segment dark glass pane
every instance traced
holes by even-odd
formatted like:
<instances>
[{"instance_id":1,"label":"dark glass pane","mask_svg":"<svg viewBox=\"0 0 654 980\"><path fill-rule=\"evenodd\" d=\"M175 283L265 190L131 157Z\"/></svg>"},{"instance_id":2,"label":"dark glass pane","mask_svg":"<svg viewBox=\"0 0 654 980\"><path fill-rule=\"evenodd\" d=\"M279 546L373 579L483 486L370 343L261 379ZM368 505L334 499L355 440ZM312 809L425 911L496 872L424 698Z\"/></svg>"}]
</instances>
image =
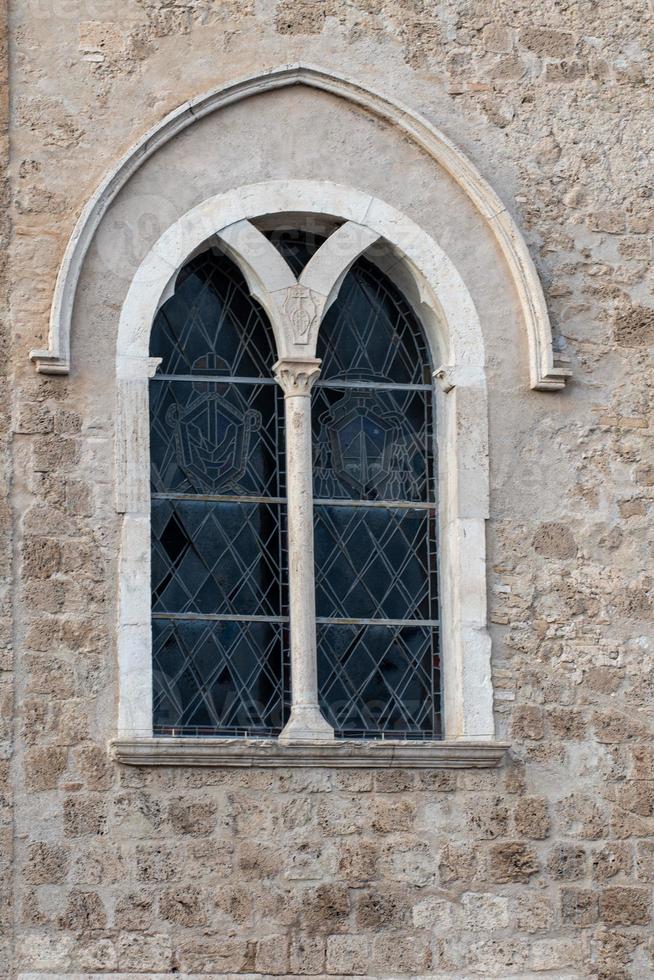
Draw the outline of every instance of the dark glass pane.
<instances>
[{"instance_id":1,"label":"dark glass pane","mask_svg":"<svg viewBox=\"0 0 654 980\"><path fill-rule=\"evenodd\" d=\"M161 357L162 363L159 372L163 374L217 374L246 377L270 377L275 359L272 335L263 310L250 295L243 275L234 263L225 256L214 251L207 251L192 259L179 274L174 295L164 304L155 319L151 333L150 348L151 355Z\"/></svg>"},{"instance_id":2,"label":"dark glass pane","mask_svg":"<svg viewBox=\"0 0 654 980\"><path fill-rule=\"evenodd\" d=\"M327 387L316 387L313 397L314 494L317 498L330 499L394 500L425 501L433 500L431 411L429 393L424 391L389 390Z\"/></svg>"},{"instance_id":3,"label":"dark glass pane","mask_svg":"<svg viewBox=\"0 0 654 980\"><path fill-rule=\"evenodd\" d=\"M402 627L318 624L319 656L318 660L320 703L326 717L340 736L359 737L391 736L427 737L439 734L439 721L434 712L438 680L438 661L433 649L435 633L432 629L418 625Z\"/></svg>"},{"instance_id":4,"label":"dark glass pane","mask_svg":"<svg viewBox=\"0 0 654 980\"><path fill-rule=\"evenodd\" d=\"M153 634L154 733L191 734L277 734L283 726L286 713L283 678L281 625L260 622L176 621L153 619Z\"/></svg>"},{"instance_id":5,"label":"dark glass pane","mask_svg":"<svg viewBox=\"0 0 654 980\"><path fill-rule=\"evenodd\" d=\"M315 514L316 598L317 616L327 618L413 620L434 618L436 583L430 569L430 536L435 530L435 516L426 510L416 510L316 505Z\"/></svg>"},{"instance_id":6,"label":"dark glass pane","mask_svg":"<svg viewBox=\"0 0 654 980\"><path fill-rule=\"evenodd\" d=\"M281 504L242 499L256 497L283 497L283 395L271 378L275 355L266 316L248 293L244 278L230 259L210 250L191 260L178 276L175 293L158 314L152 331L151 354L164 358L159 374L185 375L172 382L155 378L150 382L152 517L152 562L154 731L160 734L277 734L285 722L288 672L283 662L286 628L282 623L253 621L250 617L282 617ZM230 382L231 377L263 379L255 384Z\"/></svg>"},{"instance_id":7,"label":"dark glass pane","mask_svg":"<svg viewBox=\"0 0 654 980\"><path fill-rule=\"evenodd\" d=\"M152 504L152 597L154 612L208 614L279 616L281 612L279 554L279 505L253 504L196 500L155 500Z\"/></svg>"},{"instance_id":8,"label":"dark glass pane","mask_svg":"<svg viewBox=\"0 0 654 980\"><path fill-rule=\"evenodd\" d=\"M321 378L313 392L313 423L316 577L319 661L319 695L323 709L339 736L362 737L396 736L422 738L440 734L439 704L438 617L435 507L405 506L435 502L430 361L420 324L396 286L370 262L362 258L354 264L320 329L317 355L323 359Z\"/></svg>"},{"instance_id":9,"label":"dark glass pane","mask_svg":"<svg viewBox=\"0 0 654 980\"><path fill-rule=\"evenodd\" d=\"M298 278L311 258L324 242L325 238L310 232L295 230L279 231L266 232L267 236L283 257L293 272Z\"/></svg>"},{"instance_id":10,"label":"dark glass pane","mask_svg":"<svg viewBox=\"0 0 654 980\"><path fill-rule=\"evenodd\" d=\"M345 279L338 296L326 315L319 332L317 356L322 359L321 378L325 380L337 377L364 380L374 380L398 383L424 383L430 362L420 324L402 295L392 282L367 260L361 258L355 263Z\"/></svg>"},{"instance_id":11,"label":"dark glass pane","mask_svg":"<svg viewBox=\"0 0 654 980\"><path fill-rule=\"evenodd\" d=\"M224 384L202 381L165 382L153 380L150 384L151 447L151 477L153 493L172 492L206 494L263 495L280 496L280 465L283 459L283 448L280 444L283 398L277 385Z\"/></svg>"}]
</instances>

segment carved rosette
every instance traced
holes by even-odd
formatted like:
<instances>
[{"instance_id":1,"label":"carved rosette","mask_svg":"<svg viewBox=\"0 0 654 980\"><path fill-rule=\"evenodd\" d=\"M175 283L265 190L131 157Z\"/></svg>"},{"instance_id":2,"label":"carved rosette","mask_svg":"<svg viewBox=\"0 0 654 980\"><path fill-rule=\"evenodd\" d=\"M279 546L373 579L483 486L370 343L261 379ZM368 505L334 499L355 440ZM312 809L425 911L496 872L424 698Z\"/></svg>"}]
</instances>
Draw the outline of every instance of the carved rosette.
<instances>
[{"instance_id":1,"label":"carved rosette","mask_svg":"<svg viewBox=\"0 0 654 980\"><path fill-rule=\"evenodd\" d=\"M284 358L275 363L273 370L275 378L283 390L286 397L299 396L308 396L315 381L319 377L321 360L316 358Z\"/></svg>"}]
</instances>

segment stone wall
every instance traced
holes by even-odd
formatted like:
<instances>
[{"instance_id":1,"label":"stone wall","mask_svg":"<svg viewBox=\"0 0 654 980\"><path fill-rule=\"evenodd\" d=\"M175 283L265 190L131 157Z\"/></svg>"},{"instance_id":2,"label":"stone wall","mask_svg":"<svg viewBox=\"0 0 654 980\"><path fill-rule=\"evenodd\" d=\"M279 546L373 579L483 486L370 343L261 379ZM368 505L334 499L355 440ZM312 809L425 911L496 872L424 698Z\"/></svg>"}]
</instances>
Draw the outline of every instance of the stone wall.
<instances>
[{"instance_id":1,"label":"stone wall","mask_svg":"<svg viewBox=\"0 0 654 980\"><path fill-rule=\"evenodd\" d=\"M653 977L654 779L652 632L654 453L652 449L654 310L651 295L651 59L654 13L646 0L612 2L341 0L10 0L10 194L9 269L0 265L0 317L5 320L4 284L10 284L10 369L11 435L3 434L14 518L3 520L0 622L2 705L2 862L15 851L13 885L3 862L1 975L119 973L382 976L640 978ZM570 356L575 379L564 393L530 393L512 297L498 303L495 279L478 300L488 308L491 430L490 612L498 734L512 741L511 758L503 770L482 772L194 770L118 767L106 754L115 708L116 543L119 525L112 498L111 356L123 268L134 266L159 202L141 201L142 228L123 216L122 255L99 242L80 290L71 377L37 377L26 354L44 343L56 271L76 217L101 178L136 138L185 99L246 74L299 59L351 75L422 112L468 154L514 214L540 271L560 350ZM250 146L264 172L293 147L286 104L280 96L277 124ZM16 588L7 590L12 531L16 542ZM8 659L13 612L16 661ZM374 158L382 185L388 160ZM175 166L187 143L170 150Z\"/></svg>"}]
</instances>

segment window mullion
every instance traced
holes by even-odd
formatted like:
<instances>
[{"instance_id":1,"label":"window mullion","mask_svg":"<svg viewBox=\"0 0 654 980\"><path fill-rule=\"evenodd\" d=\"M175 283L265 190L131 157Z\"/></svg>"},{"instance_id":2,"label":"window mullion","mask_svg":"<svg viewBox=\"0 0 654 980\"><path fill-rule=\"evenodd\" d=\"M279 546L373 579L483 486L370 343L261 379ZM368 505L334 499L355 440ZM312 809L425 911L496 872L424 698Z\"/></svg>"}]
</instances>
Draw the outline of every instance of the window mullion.
<instances>
[{"instance_id":1,"label":"window mullion","mask_svg":"<svg viewBox=\"0 0 654 980\"><path fill-rule=\"evenodd\" d=\"M330 739L334 737L333 730L323 717L318 702L313 509L311 406L311 388L319 373L320 361L314 358L284 358L275 365L275 378L283 389L285 398L285 417L288 545L291 675L291 712L289 720L280 736L281 741L294 741L310 739Z\"/></svg>"}]
</instances>

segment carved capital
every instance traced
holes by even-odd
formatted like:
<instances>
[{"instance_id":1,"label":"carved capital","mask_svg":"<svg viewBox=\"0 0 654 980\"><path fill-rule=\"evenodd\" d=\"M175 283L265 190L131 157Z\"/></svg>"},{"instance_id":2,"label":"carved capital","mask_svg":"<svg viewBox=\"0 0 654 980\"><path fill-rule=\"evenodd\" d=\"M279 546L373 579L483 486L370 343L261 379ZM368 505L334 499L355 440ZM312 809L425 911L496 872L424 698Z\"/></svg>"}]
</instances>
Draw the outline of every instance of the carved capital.
<instances>
[{"instance_id":1,"label":"carved capital","mask_svg":"<svg viewBox=\"0 0 654 980\"><path fill-rule=\"evenodd\" d=\"M282 388L286 397L302 395L308 396L314 382L319 377L321 360L314 358L284 358L275 363L273 370L275 378Z\"/></svg>"}]
</instances>

